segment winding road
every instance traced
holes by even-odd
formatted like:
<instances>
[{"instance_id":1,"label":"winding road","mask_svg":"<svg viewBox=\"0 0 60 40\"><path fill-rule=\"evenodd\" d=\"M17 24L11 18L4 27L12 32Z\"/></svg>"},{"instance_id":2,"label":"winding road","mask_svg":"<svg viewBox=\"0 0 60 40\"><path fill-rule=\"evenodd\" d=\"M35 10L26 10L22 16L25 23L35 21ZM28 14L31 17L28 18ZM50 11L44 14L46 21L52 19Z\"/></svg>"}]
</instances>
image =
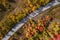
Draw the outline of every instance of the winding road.
<instances>
[{"instance_id":1,"label":"winding road","mask_svg":"<svg viewBox=\"0 0 60 40\"><path fill-rule=\"evenodd\" d=\"M17 24L16 24L14 28L12 28L12 30L7 33L9 34L5 35L5 37L1 40L9 40L10 37L18 30L26 23L29 19L34 17L41 13L41 12L46 10L56 5L60 4L60 0L57 0L53 1L45 6L46 7L41 7L37 10L30 14L25 18ZM19 8L18 6L14 11L16 12Z\"/></svg>"}]
</instances>

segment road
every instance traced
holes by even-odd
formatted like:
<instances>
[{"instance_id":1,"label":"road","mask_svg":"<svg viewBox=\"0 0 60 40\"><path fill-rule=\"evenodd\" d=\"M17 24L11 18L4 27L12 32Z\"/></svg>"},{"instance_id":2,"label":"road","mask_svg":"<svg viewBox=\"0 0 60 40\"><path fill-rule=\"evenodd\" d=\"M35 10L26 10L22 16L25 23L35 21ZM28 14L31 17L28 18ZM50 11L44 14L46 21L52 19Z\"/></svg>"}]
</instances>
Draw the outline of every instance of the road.
<instances>
[{"instance_id":1,"label":"road","mask_svg":"<svg viewBox=\"0 0 60 40\"><path fill-rule=\"evenodd\" d=\"M34 17L41 13L41 12L46 10L56 5L60 4L60 1L58 0L56 0L48 4L44 7L42 7L30 14L25 18L17 24L16 25L13 29L12 27L12 30L7 33L9 34L5 35L5 37L1 40L9 40L10 37L18 30L26 23L29 19ZM15 10L16 13L17 9L19 9L19 8L18 6Z\"/></svg>"}]
</instances>

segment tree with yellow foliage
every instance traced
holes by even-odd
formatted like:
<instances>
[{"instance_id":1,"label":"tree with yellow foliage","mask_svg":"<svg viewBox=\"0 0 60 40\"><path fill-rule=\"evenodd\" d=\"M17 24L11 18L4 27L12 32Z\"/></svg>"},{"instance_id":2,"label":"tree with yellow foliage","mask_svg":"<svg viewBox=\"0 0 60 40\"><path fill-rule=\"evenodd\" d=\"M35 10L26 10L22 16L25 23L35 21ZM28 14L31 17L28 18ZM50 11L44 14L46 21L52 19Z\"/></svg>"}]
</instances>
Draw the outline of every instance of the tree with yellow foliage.
<instances>
[{"instance_id":1,"label":"tree with yellow foliage","mask_svg":"<svg viewBox=\"0 0 60 40\"><path fill-rule=\"evenodd\" d=\"M9 17L12 21L13 22L15 22L15 17L12 13Z\"/></svg>"},{"instance_id":2,"label":"tree with yellow foliage","mask_svg":"<svg viewBox=\"0 0 60 40\"><path fill-rule=\"evenodd\" d=\"M26 0L28 1L28 4L32 3L29 1L31 0Z\"/></svg>"},{"instance_id":3,"label":"tree with yellow foliage","mask_svg":"<svg viewBox=\"0 0 60 40\"><path fill-rule=\"evenodd\" d=\"M33 6L32 9L32 11L35 11L36 10L36 6Z\"/></svg>"}]
</instances>

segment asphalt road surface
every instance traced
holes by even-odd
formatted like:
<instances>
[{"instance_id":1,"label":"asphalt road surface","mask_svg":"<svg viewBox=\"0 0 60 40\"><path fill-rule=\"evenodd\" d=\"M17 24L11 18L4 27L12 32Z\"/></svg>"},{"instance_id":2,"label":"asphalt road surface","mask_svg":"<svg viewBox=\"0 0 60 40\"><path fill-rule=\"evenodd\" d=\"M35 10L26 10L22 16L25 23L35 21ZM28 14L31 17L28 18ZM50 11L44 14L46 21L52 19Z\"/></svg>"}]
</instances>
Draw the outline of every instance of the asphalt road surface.
<instances>
[{"instance_id":1,"label":"asphalt road surface","mask_svg":"<svg viewBox=\"0 0 60 40\"><path fill-rule=\"evenodd\" d=\"M10 37L19 29L31 18L32 18L36 16L43 11L44 11L56 5L60 4L60 1L58 0L56 0L48 4L44 7L42 7L30 14L25 18L17 24L16 25L13 29L12 27L12 30L8 32L7 36L6 34L5 37L1 40L9 40ZM19 8L18 6L15 11L16 12L18 8L19 10ZM59 2L58 3L58 1L59 1Z\"/></svg>"}]
</instances>

